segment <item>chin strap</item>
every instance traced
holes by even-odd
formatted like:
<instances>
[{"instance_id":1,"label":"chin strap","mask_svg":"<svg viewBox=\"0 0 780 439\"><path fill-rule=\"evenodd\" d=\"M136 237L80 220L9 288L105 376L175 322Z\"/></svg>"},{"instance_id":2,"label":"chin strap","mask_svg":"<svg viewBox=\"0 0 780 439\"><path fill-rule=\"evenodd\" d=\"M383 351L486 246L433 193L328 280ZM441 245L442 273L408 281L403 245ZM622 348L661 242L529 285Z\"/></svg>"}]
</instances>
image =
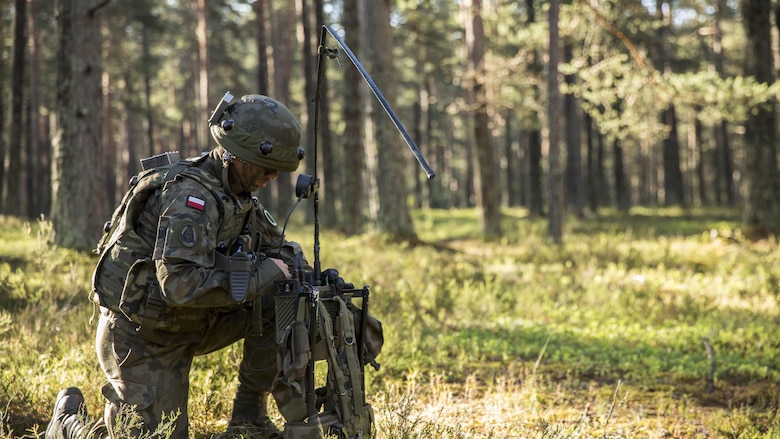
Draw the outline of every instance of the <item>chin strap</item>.
<instances>
[{"instance_id":1,"label":"chin strap","mask_svg":"<svg viewBox=\"0 0 780 439\"><path fill-rule=\"evenodd\" d=\"M223 166L222 175L222 180L223 186L227 189L227 193L233 197L233 198L238 199L238 194L235 193L230 185L228 174L230 164L236 157L229 152L223 152L222 161ZM240 172L236 172L235 177L239 185L239 189L243 190L242 194L243 193L249 193L252 192L248 189L244 183L243 178Z\"/></svg>"},{"instance_id":2,"label":"chin strap","mask_svg":"<svg viewBox=\"0 0 780 439\"><path fill-rule=\"evenodd\" d=\"M235 199L237 198L237 194L234 193L229 181L228 175L229 171L229 165L233 158L232 154L226 151L222 154L222 170L221 174L223 187L228 195ZM240 179L240 175L236 176Z\"/></svg>"}]
</instances>

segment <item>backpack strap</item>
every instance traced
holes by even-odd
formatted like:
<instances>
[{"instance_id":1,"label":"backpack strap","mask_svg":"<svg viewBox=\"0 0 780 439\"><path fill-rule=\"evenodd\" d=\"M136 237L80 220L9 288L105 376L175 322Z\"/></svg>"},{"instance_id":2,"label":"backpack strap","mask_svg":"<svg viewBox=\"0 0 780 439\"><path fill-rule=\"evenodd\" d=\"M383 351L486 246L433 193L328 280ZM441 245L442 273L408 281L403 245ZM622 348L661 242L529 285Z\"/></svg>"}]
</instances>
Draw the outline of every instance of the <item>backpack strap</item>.
<instances>
[{"instance_id":1,"label":"backpack strap","mask_svg":"<svg viewBox=\"0 0 780 439\"><path fill-rule=\"evenodd\" d=\"M332 391L336 410L345 431L349 437L358 430L360 417L357 412L356 401L356 393L361 394L359 398L361 412L363 406L362 390L360 370L351 370L349 363L358 365L353 322L350 327L348 318L352 316L341 296L336 295L332 298L337 304L337 325L338 331L334 330L334 321L323 302L319 301L319 310L322 334L328 350L328 383ZM347 320L342 320L345 312L350 315L346 316Z\"/></svg>"},{"instance_id":2,"label":"backpack strap","mask_svg":"<svg viewBox=\"0 0 780 439\"><path fill-rule=\"evenodd\" d=\"M339 305L338 324L339 334L346 358L346 366L351 385L352 397L352 407L354 411L358 416L362 415L364 404L364 391L362 381L362 375L363 371L358 356L358 350L362 350L362 346L356 346L359 339L356 335L354 317L345 300L340 296L333 297Z\"/></svg>"}]
</instances>

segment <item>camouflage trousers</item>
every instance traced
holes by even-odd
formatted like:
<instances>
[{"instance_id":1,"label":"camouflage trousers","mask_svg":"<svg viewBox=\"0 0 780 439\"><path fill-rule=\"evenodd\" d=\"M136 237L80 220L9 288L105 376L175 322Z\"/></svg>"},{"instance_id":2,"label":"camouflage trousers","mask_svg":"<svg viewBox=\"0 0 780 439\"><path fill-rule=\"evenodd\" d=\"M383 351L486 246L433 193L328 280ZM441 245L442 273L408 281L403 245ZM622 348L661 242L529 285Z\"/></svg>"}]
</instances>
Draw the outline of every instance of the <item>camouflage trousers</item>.
<instances>
[{"instance_id":1,"label":"camouflage trousers","mask_svg":"<svg viewBox=\"0 0 780 439\"><path fill-rule=\"evenodd\" d=\"M166 416L178 414L171 438L188 438L188 410L189 372L194 356L211 353L244 339L243 357L239 366L236 402L254 400L264 408L265 401L256 401L261 396L265 396L270 390L277 371L276 358L275 329L273 319L262 320L262 335L257 334L259 328L252 311L238 306L228 309L200 310L205 316L196 331L192 325L185 331L170 332L160 329L141 335L135 323L129 321L121 314L102 308L97 330L96 347L99 362L109 382L101 390L107 401L103 422L109 426L108 431L113 432L116 426L116 416L124 406L132 405L143 420L143 431L154 432ZM262 316L273 316L272 300L264 300Z\"/></svg>"}]
</instances>

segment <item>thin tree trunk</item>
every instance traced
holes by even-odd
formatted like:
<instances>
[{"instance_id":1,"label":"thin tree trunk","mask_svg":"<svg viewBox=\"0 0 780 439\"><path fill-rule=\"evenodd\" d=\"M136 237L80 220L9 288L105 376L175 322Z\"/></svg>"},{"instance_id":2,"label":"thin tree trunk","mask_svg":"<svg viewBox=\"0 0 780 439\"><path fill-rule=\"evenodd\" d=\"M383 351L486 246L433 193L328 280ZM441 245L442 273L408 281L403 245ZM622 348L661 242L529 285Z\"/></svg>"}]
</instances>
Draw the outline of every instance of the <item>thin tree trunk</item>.
<instances>
[{"instance_id":1,"label":"thin tree trunk","mask_svg":"<svg viewBox=\"0 0 780 439\"><path fill-rule=\"evenodd\" d=\"M616 138L613 142L614 176L615 182L616 199L618 210L622 212L628 212L631 206L631 191L629 181L626 175L623 161L623 148L620 140Z\"/></svg>"},{"instance_id":2,"label":"thin tree trunk","mask_svg":"<svg viewBox=\"0 0 780 439\"><path fill-rule=\"evenodd\" d=\"M4 159L7 151L5 129L6 124L0 122L0 212L5 212L5 206L3 198L3 194L5 186L5 174ZM5 93L0 93L0 121L5 120L6 98ZM0 68L3 72L7 71L7 61L5 55L5 50L0 50ZM6 40L4 20L0 20L0 38ZM6 90L6 74L0 74L0 89ZM4 4L9 4L11 0L7 0Z\"/></svg>"},{"instance_id":3,"label":"thin tree trunk","mask_svg":"<svg viewBox=\"0 0 780 439\"><path fill-rule=\"evenodd\" d=\"M678 137L676 110L673 104L661 112L661 121L669 130L662 143L664 179L664 204L668 206L673 205L685 205L684 184L680 167L680 145ZM667 75L671 74L671 66L666 51L666 44L669 39L670 29L672 25L671 14L671 4L669 3L665 11L662 0L656 0L656 11L658 19L662 22L659 31L656 59L657 68Z\"/></svg>"},{"instance_id":4,"label":"thin tree trunk","mask_svg":"<svg viewBox=\"0 0 780 439\"><path fill-rule=\"evenodd\" d=\"M535 114L530 122L528 137L528 200L529 215L532 217L539 217L544 215L544 206L542 176L542 153L541 114ZM534 72L542 72L541 57L539 54L534 52L532 55L530 70ZM527 22L530 25L535 22L534 0L526 0L526 7L528 15ZM541 99L541 92L536 85L533 85L535 98L539 102Z\"/></svg>"},{"instance_id":5,"label":"thin tree trunk","mask_svg":"<svg viewBox=\"0 0 780 439\"><path fill-rule=\"evenodd\" d=\"M269 18L272 14L270 0L256 0L253 4L253 8L255 12L256 34L256 42L258 54L258 66L257 77L258 83L257 93L268 96L270 95L270 66L273 60L269 58L269 47L272 43L268 39L269 30L273 36L273 26ZM259 201L265 208L272 208L274 203L273 190L270 188L264 190L260 190L255 193ZM268 27L270 23L270 30Z\"/></svg>"},{"instance_id":6,"label":"thin tree trunk","mask_svg":"<svg viewBox=\"0 0 780 439\"><path fill-rule=\"evenodd\" d=\"M344 173L340 164L346 162L343 156L334 148L331 130L330 116L331 110L329 95L327 75L322 75L321 82L321 96L316 97L320 100L321 111L319 117L320 130L319 137L322 155L322 170L324 178L321 183L325 189L322 203L321 218L325 224L338 227L340 220L340 211L339 206L343 205L344 192L342 182ZM311 53L316 53L320 32L324 24L323 0L314 0L315 31L311 33ZM331 68L335 67L330 59L325 61L331 63ZM347 66L350 70L353 66ZM316 75L316 70L312 73Z\"/></svg>"},{"instance_id":7,"label":"thin tree trunk","mask_svg":"<svg viewBox=\"0 0 780 439\"><path fill-rule=\"evenodd\" d=\"M343 230L358 233L364 231L366 218L364 211L365 204L364 199L366 194L365 183L366 174L365 153L362 140L364 136L363 118L361 101L363 100L361 88L364 84L362 79L357 69L348 67L344 71L344 95L342 113L345 125L343 139L345 163L350 163L350 171L344 173L344 181ZM358 0L344 0L343 26L345 30L344 41L356 56L360 56L361 50L361 28Z\"/></svg>"},{"instance_id":8,"label":"thin tree trunk","mask_svg":"<svg viewBox=\"0 0 780 439\"><path fill-rule=\"evenodd\" d=\"M517 145L514 125L515 119L515 112L510 108L506 113L506 124L504 134L504 153L506 160L506 181L507 201L506 205L512 207L520 205L520 199L518 183L520 180L517 174L520 168L518 164L519 159L516 146Z\"/></svg>"},{"instance_id":9,"label":"thin tree trunk","mask_svg":"<svg viewBox=\"0 0 780 439\"><path fill-rule=\"evenodd\" d=\"M25 75L27 38L27 25L26 0L15 0L12 82L11 87L11 127L18 127L10 131L10 143L11 147L8 152L8 166L5 199L5 211L13 215L23 215L25 206L22 202L26 188L21 183L21 174L22 156L26 150L23 145L24 123L23 119L25 114L23 107L24 94L27 89L24 79Z\"/></svg>"},{"instance_id":10,"label":"thin tree trunk","mask_svg":"<svg viewBox=\"0 0 780 439\"><path fill-rule=\"evenodd\" d=\"M584 114L584 121L586 140L586 173L587 188L586 192L588 205L590 210L593 214L597 214L600 203L598 193L605 189L599 185L597 174L597 163L598 157L596 149L596 145L594 131L594 124L591 116L586 111Z\"/></svg>"},{"instance_id":11,"label":"thin tree trunk","mask_svg":"<svg viewBox=\"0 0 780 439\"><path fill-rule=\"evenodd\" d=\"M152 83L151 60L151 51L149 37L149 26L147 22L148 18L146 15L141 22L142 53L144 90L144 109L146 128L146 142L148 146L149 156L153 156L159 152L155 146L155 141L154 130L155 120L152 101ZM198 137L198 144L203 145L200 141L205 141L205 137ZM203 90L203 82L201 78L201 94ZM206 93L208 90L208 81L206 81ZM204 67L201 71L207 71Z\"/></svg>"},{"instance_id":12,"label":"thin tree trunk","mask_svg":"<svg viewBox=\"0 0 780 439\"><path fill-rule=\"evenodd\" d=\"M412 104L412 119L411 134L417 141L417 147L422 148L426 147L422 141L423 124L425 123L423 106L426 98L421 84L419 82L414 85L416 94L418 98L416 102ZM423 193L424 181L419 173L412 174L414 178L413 202L415 208L422 208L425 203ZM415 60L417 70L422 71L419 53Z\"/></svg>"},{"instance_id":13,"label":"thin tree trunk","mask_svg":"<svg viewBox=\"0 0 780 439\"><path fill-rule=\"evenodd\" d=\"M287 106L291 106L290 82L292 78L293 36L292 32L283 32L277 36L274 46L274 66L273 97ZM286 215L293 203L293 192L292 175L286 171L278 174L276 184L272 186L276 194L274 208L281 215ZM291 4L287 4L279 11L277 16L281 29L295 29L295 6ZM307 70L307 79L309 74Z\"/></svg>"},{"instance_id":14,"label":"thin tree trunk","mask_svg":"<svg viewBox=\"0 0 780 439\"><path fill-rule=\"evenodd\" d=\"M705 162L704 157L705 157L703 137L703 127L701 122L698 118L694 116L694 129L695 137L694 141L698 159L695 166L699 189L698 194L701 204L705 205L709 203L709 199L707 189L711 185L706 181Z\"/></svg>"},{"instance_id":15,"label":"thin tree trunk","mask_svg":"<svg viewBox=\"0 0 780 439\"><path fill-rule=\"evenodd\" d=\"M473 0L466 6L466 39L469 51L470 70L474 78L471 93L471 101L473 109L473 146L477 161L475 176L475 189L483 236L489 239L493 239L501 236L501 218L499 193L495 169L495 163L493 139L489 131L489 120L486 91L484 82L486 74L484 57L485 53L485 35L482 21L481 0Z\"/></svg>"},{"instance_id":16,"label":"thin tree trunk","mask_svg":"<svg viewBox=\"0 0 780 439\"><path fill-rule=\"evenodd\" d=\"M678 125L675 106L671 105L668 109L664 110L661 117L663 122L669 129L668 135L663 141L664 194L665 193L664 204L668 206L674 205L685 206L684 186L682 174L680 166L680 145L678 137Z\"/></svg>"},{"instance_id":17,"label":"thin tree trunk","mask_svg":"<svg viewBox=\"0 0 780 439\"><path fill-rule=\"evenodd\" d=\"M303 138L308 140L308 145L314 145L316 135L314 127L314 100L320 98L316 96L316 65L317 53L312 42L312 33L308 0L299 0L294 3L300 17L298 23L296 35L302 55L303 63L304 89L304 103L301 114L301 123L304 130ZM292 59L285 57L285 53L292 53L291 40L283 41L285 37L277 32L275 38L277 42L274 46L275 74L275 82L288 80L288 89L290 71ZM306 165L306 172L313 175L319 175L320 169L315 169L315 150L310 150L306 155L305 161ZM326 197L327 190L324 183L320 187L319 198ZM280 210L285 205L289 205L281 196L277 198ZM283 14L289 6L284 6L278 13ZM312 221L312 210L307 212ZM284 57L284 65L276 63L281 62ZM279 181L280 189L284 181Z\"/></svg>"},{"instance_id":18,"label":"thin tree trunk","mask_svg":"<svg viewBox=\"0 0 780 439\"><path fill-rule=\"evenodd\" d=\"M713 129L716 146L715 161L715 195L718 205L734 205L736 201L735 196L733 176L733 167L729 142L727 120L721 120ZM727 7L727 0L718 0L714 18L712 47L715 69L721 78L725 78L724 63L724 54L722 48L722 31L721 20Z\"/></svg>"},{"instance_id":19,"label":"thin tree trunk","mask_svg":"<svg viewBox=\"0 0 780 439\"><path fill-rule=\"evenodd\" d=\"M27 202L26 211L29 218L33 218L43 213L45 208L40 201L44 191L42 183L41 155L42 151L41 142L40 91L39 40L35 18L35 0L28 0L31 13L28 14L28 23L30 47L30 74L28 120L29 129L27 138L28 150L26 163L27 195Z\"/></svg>"},{"instance_id":20,"label":"thin tree trunk","mask_svg":"<svg viewBox=\"0 0 780 439\"><path fill-rule=\"evenodd\" d=\"M194 122L196 142L198 148L202 148L206 145L208 137L208 129L206 116L209 111L209 58L207 34L208 22L207 18L208 14L208 5L206 0L197 0L197 4L196 8L197 16L196 32L198 51L198 85L197 105L198 113L202 117L197 117Z\"/></svg>"},{"instance_id":21,"label":"thin tree trunk","mask_svg":"<svg viewBox=\"0 0 780 439\"><path fill-rule=\"evenodd\" d=\"M566 151L566 170L564 176L566 205L578 216L582 216L585 205L585 195L586 186L582 171L581 124L579 109L577 99L573 93L568 93L563 96L563 113L565 117ZM564 61L567 63L571 62L573 55L573 44L567 40L564 45ZM569 74L564 76L566 84L574 87L576 79L575 75Z\"/></svg>"},{"instance_id":22,"label":"thin tree trunk","mask_svg":"<svg viewBox=\"0 0 780 439\"><path fill-rule=\"evenodd\" d=\"M559 0L551 0L549 11L549 27L550 37L549 44L548 103L549 149L548 192L548 207L549 211L548 224L548 234L554 242L560 244L563 240L563 213L564 208L563 193L563 182L561 166L560 136L560 121L558 117L561 108L558 72L558 65L560 58L559 33L558 27L559 17Z\"/></svg>"},{"instance_id":23,"label":"thin tree trunk","mask_svg":"<svg viewBox=\"0 0 780 439\"><path fill-rule=\"evenodd\" d=\"M257 93L268 96L269 90L268 56L267 51L268 45L266 27L266 0L256 0L253 4L253 8L255 12L256 34L256 43L258 55L258 64L257 75L258 83Z\"/></svg>"}]
</instances>

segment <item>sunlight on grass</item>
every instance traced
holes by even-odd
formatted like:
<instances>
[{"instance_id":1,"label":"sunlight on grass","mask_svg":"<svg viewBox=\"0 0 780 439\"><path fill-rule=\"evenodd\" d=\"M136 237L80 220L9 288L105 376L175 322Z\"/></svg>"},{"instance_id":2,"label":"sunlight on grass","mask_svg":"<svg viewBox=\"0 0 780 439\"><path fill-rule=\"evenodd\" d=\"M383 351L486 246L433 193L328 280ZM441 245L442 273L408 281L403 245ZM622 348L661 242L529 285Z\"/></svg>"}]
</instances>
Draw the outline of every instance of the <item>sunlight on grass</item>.
<instances>
[{"instance_id":1,"label":"sunlight on grass","mask_svg":"<svg viewBox=\"0 0 780 439\"><path fill-rule=\"evenodd\" d=\"M737 213L719 209L633 209L630 215L607 211L595 218L567 221L564 245L553 246L546 236L546 220L529 218L523 209L506 209L503 216L504 236L493 242L481 241L476 210L415 211L415 224L424 245L390 243L375 233L348 237L327 229L321 235L323 268L336 266L348 282L371 286L370 309L384 323L385 341L380 370L365 373L370 401L376 412L377 438L623 438L646 437L691 438L732 437L747 438L780 437L780 363L780 246L774 241L749 242L740 235ZM86 298L95 255L74 253L50 246L44 238L47 223L0 218L0 423L0 439L44 431L55 393L63 386L82 386L91 414L100 413L102 376L94 357L94 327L88 324L92 309ZM191 378L191 433L196 437L211 437L224 431L231 408L241 350L240 344L195 360ZM288 230L288 238L300 242L311 259L313 243L307 226L295 218ZM271 418L280 426L284 422L272 403ZM325 377L320 364L317 377Z\"/></svg>"}]
</instances>

